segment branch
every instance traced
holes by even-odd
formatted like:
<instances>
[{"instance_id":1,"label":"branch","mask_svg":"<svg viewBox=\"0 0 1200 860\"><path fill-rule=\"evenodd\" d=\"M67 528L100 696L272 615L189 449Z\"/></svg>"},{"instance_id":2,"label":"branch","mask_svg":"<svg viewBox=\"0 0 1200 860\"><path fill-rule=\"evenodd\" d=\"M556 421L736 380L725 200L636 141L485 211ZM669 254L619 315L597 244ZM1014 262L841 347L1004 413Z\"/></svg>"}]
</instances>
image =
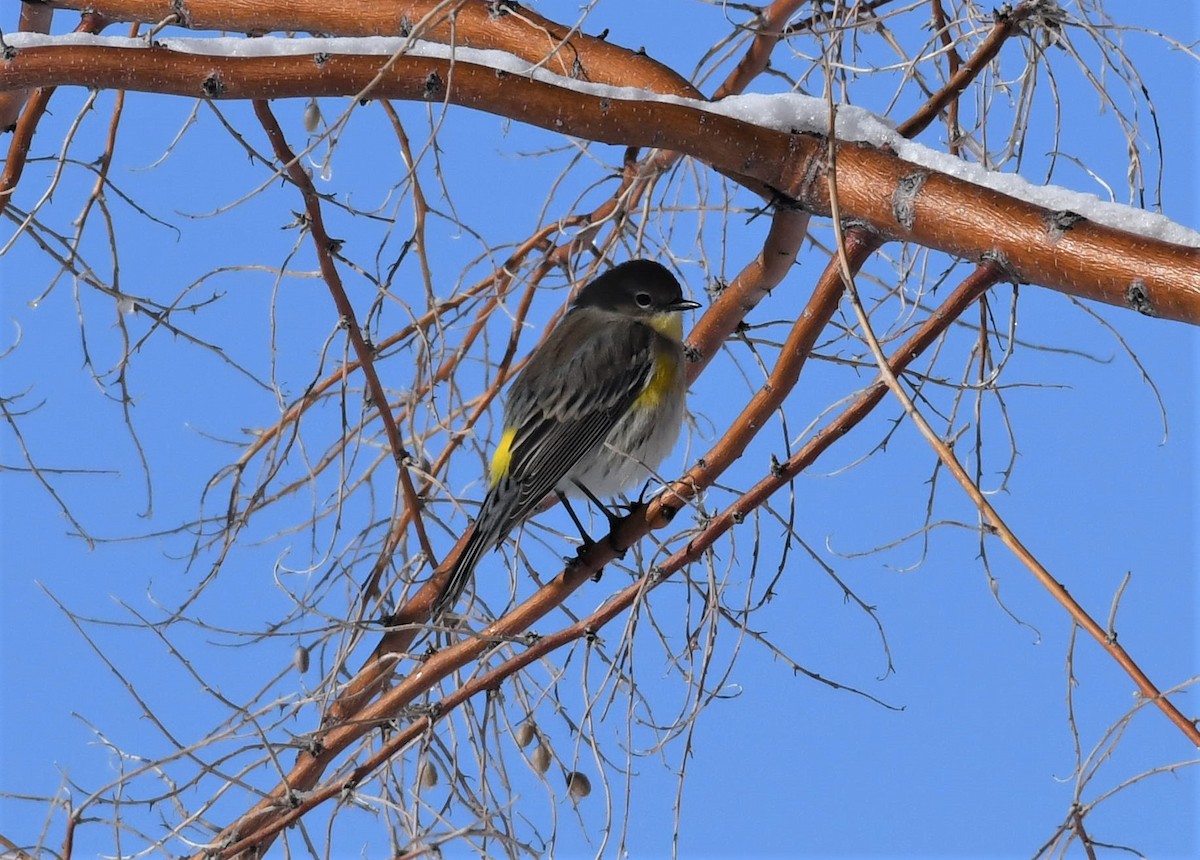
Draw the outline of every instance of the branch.
<instances>
[{"instance_id":1,"label":"branch","mask_svg":"<svg viewBox=\"0 0 1200 860\"><path fill-rule=\"evenodd\" d=\"M864 392L836 419L780 467L754 485L680 549L642 578L614 594L590 615L554 633L529 640L529 646L494 669L463 684L431 706L430 716L414 718L354 769L320 785L318 780L333 758L366 733L411 705L418 697L502 641L512 641L620 554L618 547L628 546L649 529L645 519L633 516L624 519L619 534L595 543L574 563L519 606L474 635L429 656L376 700L354 712L354 719L323 731L313 752L301 752L285 782L268 793L256 806L224 830L222 836L238 835L237 842L223 846L222 856L235 856L250 849L264 850L264 843L316 805L353 790L360 780L428 730L435 720L471 696L495 687L505 678L568 643L587 637L629 609L643 592L694 561L753 510L810 465L834 442L861 420L883 397L886 387L880 382ZM999 266L983 266L949 296L946 301L896 352L891 365L899 373L935 341L969 305L1001 276ZM814 314L802 314L788 343L800 343L824 329L824 320L814 321ZM304 805L289 810L283 799L287 791L307 791ZM387 673L403 655L392 653L377 661ZM826 292L842 293L834 269ZM359 678L378 666L369 664Z\"/></svg>"},{"instance_id":2,"label":"branch","mask_svg":"<svg viewBox=\"0 0 1200 860\"><path fill-rule=\"evenodd\" d=\"M39 84L31 96L31 88L0 86L0 132L8 131L11 123L13 133L3 170L0 174L0 212L5 208L22 175L32 140L38 124L46 109L56 88ZM83 17L76 29L80 33L98 33L107 23L101 17L88 14ZM24 14L24 10L30 8L28 4L23 4L21 27L24 32L27 25L34 31L41 26L49 26L49 19L44 16Z\"/></svg>"},{"instance_id":3,"label":"branch","mask_svg":"<svg viewBox=\"0 0 1200 860\"><path fill-rule=\"evenodd\" d=\"M1186 716L1163 694L1122 646L1102 628L1022 543L997 512L957 458L952 449L931 427L898 380L880 346L858 294L854 278L857 267L851 259L847 242L848 236L841 233L838 219L834 218L838 232L838 256L841 276L860 328L879 369L880 377L941 461L959 483L999 538L1075 621L1099 643L1129 675L1143 695L1154 703L1185 735L1191 743L1200 748L1200 727ZM835 178L837 172L831 168L827 177L835 207L840 204L840 189Z\"/></svg>"},{"instance_id":4,"label":"branch","mask_svg":"<svg viewBox=\"0 0 1200 860\"><path fill-rule=\"evenodd\" d=\"M25 3L21 7L21 11L17 31L49 34L53 13L51 8ZM17 119L30 94L29 90L16 90L0 94L0 133L14 130Z\"/></svg>"},{"instance_id":5,"label":"branch","mask_svg":"<svg viewBox=\"0 0 1200 860\"><path fill-rule=\"evenodd\" d=\"M429 558L434 557L420 514L420 505L410 472L411 458L403 444L374 363L375 349L367 344L350 301L333 260L333 243L325 230L319 195L304 167L288 146L283 133L265 101L254 101L254 111L272 144L276 156L290 180L299 190L304 200L308 229L312 237L322 276L328 286L367 384L370 397L382 421L398 471L407 513L415 528L419 543Z\"/></svg>"},{"instance_id":6,"label":"branch","mask_svg":"<svg viewBox=\"0 0 1200 860\"><path fill-rule=\"evenodd\" d=\"M454 103L594 141L675 150L697 158L721 171L767 184L811 213L830 215L826 144L820 134L780 132L707 110L704 103L621 98L534 79L491 67L435 57L338 55L216 56L189 54L157 47L132 48L85 45L25 48L0 65L0 90L37 85L75 85L225 99L251 99L351 95ZM845 218L861 223L882 238L909 241L975 262L994 259L1005 265L1008 279L1188 323L1200 323L1200 248L1182 246L1101 225L1070 212L1056 212L901 159L885 150L839 141L835 143L840 210Z\"/></svg>"},{"instance_id":7,"label":"branch","mask_svg":"<svg viewBox=\"0 0 1200 860\"><path fill-rule=\"evenodd\" d=\"M700 93L681 75L639 51L635 52L545 18L515 3L472 0L290 0L286 3L240 2L236 0L96 0L53 0L52 6L97 14L111 21L135 21L152 24L172 19L176 25L191 29L258 34L273 32L299 32L325 36L405 36L465 48L504 51L560 75L596 83L627 86L631 80L655 92L700 98Z\"/></svg>"}]
</instances>

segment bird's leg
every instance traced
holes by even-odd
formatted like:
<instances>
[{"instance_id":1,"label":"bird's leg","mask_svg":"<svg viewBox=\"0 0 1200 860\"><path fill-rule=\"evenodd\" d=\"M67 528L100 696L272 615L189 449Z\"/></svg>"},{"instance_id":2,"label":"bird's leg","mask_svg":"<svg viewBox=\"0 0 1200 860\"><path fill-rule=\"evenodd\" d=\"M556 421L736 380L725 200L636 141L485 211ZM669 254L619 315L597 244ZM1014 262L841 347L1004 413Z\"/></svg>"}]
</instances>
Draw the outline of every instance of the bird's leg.
<instances>
[{"instance_id":1,"label":"bird's leg","mask_svg":"<svg viewBox=\"0 0 1200 860\"><path fill-rule=\"evenodd\" d=\"M630 514L635 511L646 507L648 503L646 499L646 495L654 479L647 479L644 483L635 501L626 506Z\"/></svg>"},{"instance_id":2,"label":"bird's leg","mask_svg":"<svg viewBox=\"0 0 1200 860\"><path fill-rule=\"evenodd\" d=\"M623 511L626 516L634 513L647 507L648 503L646 499L646 495L649 489L654 482L653 479L647 479L644 483L635 500L625 503L617 503L613 506L618 510ZM610 510L605 511L609 518L610 526L614 526L622 518L612 514Z\"/></svg>"},{"instance_id":3,"label":"bird's leg","mask_svg":"<svg viewBox=\"0 0 1200 860\"><path fill-rule=\"evenodd\" d=\"M612 511L602 502L583 484L577 480L573 480L575 485L590 501L596 505L608 520L609 528L609 543L611 548L623 557L625 551L616 545L615 532L621 522L622 517Z\"/></svg>"},{"instance_id":4,"label":"bird's leg","mask_svg":"<svg viewBox=\"0 0 1200 860\"><path fill-rule=\"evenodd\" d=\"M595 543L594 539L588 534L581 521L575 513L564 492L555 489L555 493L580 533L583 545L582 549L586 549Z\"/></svg>"},{"instance_id":5,"label":"bird's leg","mask_svg":"<svg viewBox=\"0 0 1200 860\"><path fill-rule=\"evenodd\" d=\"M559 490L554 490L557 496L580 532L583 544L573 558L564 560L571 566L579 562L583 552L596 543L587 532L582 523L574 511L565 494ZM593 581L599 581L604 568L599 568L593 576Z\"/></svg>"},{"instance_id":6,"label":"bird's leg","mask_svg":"<svg viewBox=\"0 0 1200 860\"><path fill-rule=\"evenodd\" d=\"M572 481L578 489L602 512L608 521L611 533L621 521L621 517L614 513L601 501L583 484L577 480Z\"/></svg>"}]
</instances>

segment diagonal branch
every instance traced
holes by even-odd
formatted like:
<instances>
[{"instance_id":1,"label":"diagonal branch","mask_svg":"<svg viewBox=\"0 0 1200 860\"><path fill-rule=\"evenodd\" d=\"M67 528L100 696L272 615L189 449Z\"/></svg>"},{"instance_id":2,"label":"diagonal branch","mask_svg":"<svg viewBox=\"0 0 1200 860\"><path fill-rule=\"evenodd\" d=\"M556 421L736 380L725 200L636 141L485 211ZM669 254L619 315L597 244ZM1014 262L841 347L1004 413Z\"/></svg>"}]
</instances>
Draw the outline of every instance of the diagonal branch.
<instances>
[{"instance_id":1,"label":"diagonal branch","mask_svg":"<svg viewBox=\"0 0 1200 860\"><path fill-rule=\"evenodd\" d=\"M842 414L777 469L767 475L706 524L703 530L645 577L613 594L597 611L562 629L530 641L528 647L493 669L474 678L431 706L430 716L414 718L351 771L319 786L318 781L331 759L373 727L387 721L447 677L499 642L517 637L620 554L610 541L596 542L581 558L517 607L479 633L431 655L374 702L356 711L353 720L326 730L315 753L302 752L287 780L224 832L239 834L239 840L225 849L224 857L257 848L303 815L313 805L338 797L428 731L437 717L564 645L588 636L628 610L644 591L703 555L723 535L816 460L880 402L886 390L880 382L863 392ZM896 352L891 364L899 373L940 337L968 306L1004 275L998 266L986 265L967 278ZM646 531L645 522L630 516L622 526L617 546L626 546ZM825 327L803 314L792 329L795 342L799 344ZM284 802L284 791L310 791L303 806L289 810ZM389 653L382 661L390 669L401 655Z\"/></svg>"},{"instance_id":2,"label":"diagonal branch","mask_svg":"<svg viewBox=\"0 0 1200 860\"><path fill-rule=\"evenodd\" d=\"M330 291L366 381L367 389L382 421L397 467L406 509L410 514L420 545L430 559L434 554L419 513L420 505L409 468L411 458L405 448L394 419L388 407L388 400L374 364L374 350L366 342L352 305L346 293L333 258L334 244L325 231L319 196L307 172L291 150L283 133L266 102L256 100L253 104L256 115L270 139L277 158L281 162L288 177L301 193L305 203L305 213L322 275Z\"/></svg>"},{"instance_id":3,"label":"diagonal branch","mask_svg":"<svg viewBox=\"0 0 1200 860\"><path fill-rule=\"evenodd\" d=\"M843 252L845 236L841 235L839 219L835 219L835 227L839 232L839 270L860 328L879 369L880 377L942 462L958 482L1000 539L1080 626L1099 643L1130 676L1142 694L1156 705L1196 746L1200 747L1200 730L1195 721L1189 719L1163 694L1122 646L1102 628L1024 545L999 515L946 442L937 435L901 385L888 363L857 292L854 275L856 269L848 253ZM840 198L834 169L827 176L835 209Z\"/></svg>"}]
</instances>

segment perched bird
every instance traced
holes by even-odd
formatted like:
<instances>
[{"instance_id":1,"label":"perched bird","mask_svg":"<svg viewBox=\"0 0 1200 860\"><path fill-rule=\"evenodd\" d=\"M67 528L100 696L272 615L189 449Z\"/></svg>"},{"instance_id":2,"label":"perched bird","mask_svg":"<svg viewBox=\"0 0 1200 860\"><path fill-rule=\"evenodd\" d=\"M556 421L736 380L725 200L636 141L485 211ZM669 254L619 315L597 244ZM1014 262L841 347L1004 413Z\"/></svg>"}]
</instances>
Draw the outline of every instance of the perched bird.
<instances>
[{"instance_id":1,"label":"perched bird","mask_svg":"<svg viewBox=\"0 0 1200 860\"><path fill-rule=\"evenodd\" d=\"M684 418L686 389L681 312L699 307L699 303L685 299L678 281L665 267L651 260L635 259L616 266L584 286L560 322L531 355L512 384L506 400L502 435L491 462L490 485L471 533L433 606L434 620L456 604L482 554L497 545L550 494L587 496L593 500L620 492L644 480L674 447Z\"/></svg>"}]
</instances>

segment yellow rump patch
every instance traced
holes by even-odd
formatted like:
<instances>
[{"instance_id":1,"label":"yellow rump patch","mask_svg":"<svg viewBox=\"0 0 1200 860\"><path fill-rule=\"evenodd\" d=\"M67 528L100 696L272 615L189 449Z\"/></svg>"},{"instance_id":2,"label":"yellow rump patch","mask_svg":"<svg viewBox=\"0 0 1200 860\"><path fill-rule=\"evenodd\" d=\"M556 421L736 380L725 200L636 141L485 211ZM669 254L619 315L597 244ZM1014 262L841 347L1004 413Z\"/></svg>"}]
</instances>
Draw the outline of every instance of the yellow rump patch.
<instances>
[{"instance_id":1,"label":"yellow rump patch","mask_svg":"<svg viewBox=\"0 0 1200 860\"><path fill-rule=\"evenodd\" d=\"M491 460L490 475L491 484L495 485L508 471L511 464L512 446L516 433L516 428L505 429Z\"/></svg>"}]
</instances>

